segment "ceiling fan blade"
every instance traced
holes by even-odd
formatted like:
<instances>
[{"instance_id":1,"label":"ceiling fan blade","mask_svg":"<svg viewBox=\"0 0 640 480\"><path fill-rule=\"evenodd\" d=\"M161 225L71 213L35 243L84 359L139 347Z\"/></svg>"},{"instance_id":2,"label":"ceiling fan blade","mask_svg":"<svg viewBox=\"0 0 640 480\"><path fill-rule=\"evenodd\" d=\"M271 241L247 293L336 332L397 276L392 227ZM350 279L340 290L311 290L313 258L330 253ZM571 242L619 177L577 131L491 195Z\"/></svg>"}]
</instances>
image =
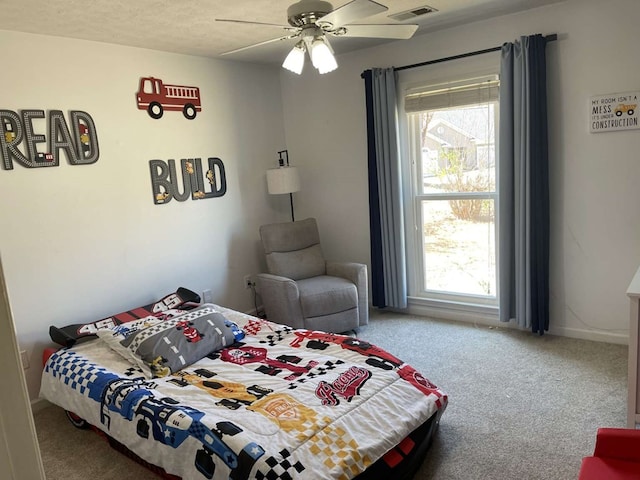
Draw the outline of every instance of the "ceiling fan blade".
<instances>
[{"instance_id":1,"label":"ceiling fan blade","mask_svg":"<svg viewBox=\"0 0 640 480\"><path fill-rule=\"evenodd\" d=\"M277 27L281 28L288 31L297 31L299 27L293 27L289 25L276 24L270 23L250 21L241 20L233 19L215 19L215 21L222 22L236 23L254 25L270 26Z\"/></svg>"},{"instance_id":2,"label":"ceiling fan blade","mask_svg":"<svg viewBox=\"0 0 640 480\"><path fill-rule=\"evenodd\" d=\"M294 38L298 36L297 34L294 34L285 36L264 41L250 45L242 47L219 54L223 56L235 53L246 50L252 48L268 44L284 40L288 40Z\"/></svg>"},{"instance_id":3,"label":"ceiling fan blade","mask_svg":"<svg viewBox=\"0 0 640 480\"><path fill-rule=\"evenodd\" d=\"M388 7L371 0L352 0L352 1L334 10L316 21L316 24L322 28L327 28L331 30L338 28L354 21L387 11Z\"/></svg>"},{"instance_id":4,"label":"ceiling fan blade","mask_svg":"<svg viewBox=\"0 0 640 480\"><path fill-rule=\"evenodd\" d=\"M401 39L407 39L411 38L418 28L418 25L394 24L372 24L370 25L347 25L335 32L326 32L338 37L357 37L378 38Z\"/></svg>"}]
</instances>

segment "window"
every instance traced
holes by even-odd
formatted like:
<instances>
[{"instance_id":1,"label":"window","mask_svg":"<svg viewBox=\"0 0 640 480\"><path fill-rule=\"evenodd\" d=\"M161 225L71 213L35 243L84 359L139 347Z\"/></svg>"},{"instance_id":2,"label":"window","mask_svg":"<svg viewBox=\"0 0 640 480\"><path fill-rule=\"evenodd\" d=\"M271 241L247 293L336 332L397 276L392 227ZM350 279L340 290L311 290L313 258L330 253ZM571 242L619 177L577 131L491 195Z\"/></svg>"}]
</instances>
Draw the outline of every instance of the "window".
<instances>
[{"instance_id":1,"label":"window","mask_svg":"<svg viewBox=\"0 0 640 480\"><path fill-rule=\"evenodd\" d=\"M407 92L405 102L412 171L412 217L415 234L409 285L411 296L448 301L493 305L497 304L496 215L498 199L496 189L496 133L498 109L498 79L494 76L445 86L427 87Z\"/></svg>"}]
</instances>

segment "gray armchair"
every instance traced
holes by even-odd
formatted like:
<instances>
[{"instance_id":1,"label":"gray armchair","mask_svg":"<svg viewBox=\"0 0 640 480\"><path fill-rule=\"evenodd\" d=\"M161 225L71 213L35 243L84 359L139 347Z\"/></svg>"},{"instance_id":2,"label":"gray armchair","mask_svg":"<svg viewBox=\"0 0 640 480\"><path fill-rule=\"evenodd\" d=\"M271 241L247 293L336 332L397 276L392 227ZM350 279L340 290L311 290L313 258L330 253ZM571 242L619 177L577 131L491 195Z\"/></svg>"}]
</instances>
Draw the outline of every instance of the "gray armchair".
<instances>
[{"instance_id":1,"label":"gray armchair","mask_svg":"<svg viewBox=\"0 0 640 480\"><path fill-rule=\"evenodd\" d=\"M310 218L300 221L264 225L260 227L260 234L266 257L268 273L258 274L256 278L257 289L262 299L267 319L294 327L337 333L348 332L368 323L368 290L366 265L357 263L344 263L326 262L321 249L316 219Z\"/></svg>"}]
</instances>

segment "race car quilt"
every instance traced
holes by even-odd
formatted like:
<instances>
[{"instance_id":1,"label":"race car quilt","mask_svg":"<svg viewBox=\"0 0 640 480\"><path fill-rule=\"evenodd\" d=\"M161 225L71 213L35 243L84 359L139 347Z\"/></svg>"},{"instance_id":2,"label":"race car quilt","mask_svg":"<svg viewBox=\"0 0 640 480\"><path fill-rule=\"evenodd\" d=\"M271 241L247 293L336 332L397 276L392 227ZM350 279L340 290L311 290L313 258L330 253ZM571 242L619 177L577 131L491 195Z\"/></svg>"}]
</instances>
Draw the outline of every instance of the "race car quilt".
<instances>
[{"instance_id":1,"label":"race car quilt","mask_svg":"<svg viewBox=\"0 0 640 480\"><path fill-rule=\"evenodd\" d=\"M439 416L447 406L447 395L409 365L382 349L353 337L306 330L297 330L208 303L206 308L219 314L244 333L233 343L210 353L196 362L162 377L151 378L99 338L59 350L48 359L42 377L41 396L82 418L122 444L144 460L184 479L350 479L356 477L434 415ZM178 316L174 324L187 325Z\"/></svg>"}]
</instances>

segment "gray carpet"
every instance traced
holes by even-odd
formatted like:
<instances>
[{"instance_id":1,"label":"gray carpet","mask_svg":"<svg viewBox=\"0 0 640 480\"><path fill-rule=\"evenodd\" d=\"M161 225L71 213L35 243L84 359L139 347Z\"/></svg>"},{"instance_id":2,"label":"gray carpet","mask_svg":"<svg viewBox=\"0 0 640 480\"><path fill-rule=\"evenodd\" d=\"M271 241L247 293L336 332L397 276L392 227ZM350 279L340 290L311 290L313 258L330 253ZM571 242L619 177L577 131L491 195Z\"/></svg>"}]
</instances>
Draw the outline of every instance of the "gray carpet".
<instances>
[{"instance_id":1,"label":"gray carpet","mask_svg":"<svg viewBox=\"0 0 640 480\"><path fill-rule=\"evenodd\" d=\"M428 321L420 317L407 317L381 313L360 333L361 337L397 354L420 371L449 395L449 403L433 445L415 480L442 479L488 480L525 479L565 480L576 479L582 457L592 453L597 426L626 426L627 347L546 335L542 337L525 332L452 322Z\"/></svg>"},{"instance_id":2,"label":"gray carpet","mask_svg":"<svg viewBox=\"0 0 640 480\"><path fill-rule=\"evenodd\" d=\"M624 427L626 416L626 397L627 347L546 335L541 337L525 332L453 322L428 320L422 317L373 312L370 324L359 331L358 336L389 351L416 368L449 394L449 403L432 446L415 479L477 480L565 480L576 479L582 457L592 452L597 428L601 426ZM112 449L95 434L75 429L67 422L60 408L50 407L36 413L35 418L45 470L49 480L120 479L118 480L158 478Z\"/></svg>"},{"instance_id":3,"label":"gray carpet","mask_svg":"<svg viewBox=\"0 0 640 480\"><path fill-rule=\"evenodd\" d=\"M151 479L158 480L158 476L110 447L106 440L89 430L81 430L74 428L66 418L63 410L56 406L50 406L34 414L34 418L45 472L47 480L142 480Z\"/></svg>"}]
</instances>

